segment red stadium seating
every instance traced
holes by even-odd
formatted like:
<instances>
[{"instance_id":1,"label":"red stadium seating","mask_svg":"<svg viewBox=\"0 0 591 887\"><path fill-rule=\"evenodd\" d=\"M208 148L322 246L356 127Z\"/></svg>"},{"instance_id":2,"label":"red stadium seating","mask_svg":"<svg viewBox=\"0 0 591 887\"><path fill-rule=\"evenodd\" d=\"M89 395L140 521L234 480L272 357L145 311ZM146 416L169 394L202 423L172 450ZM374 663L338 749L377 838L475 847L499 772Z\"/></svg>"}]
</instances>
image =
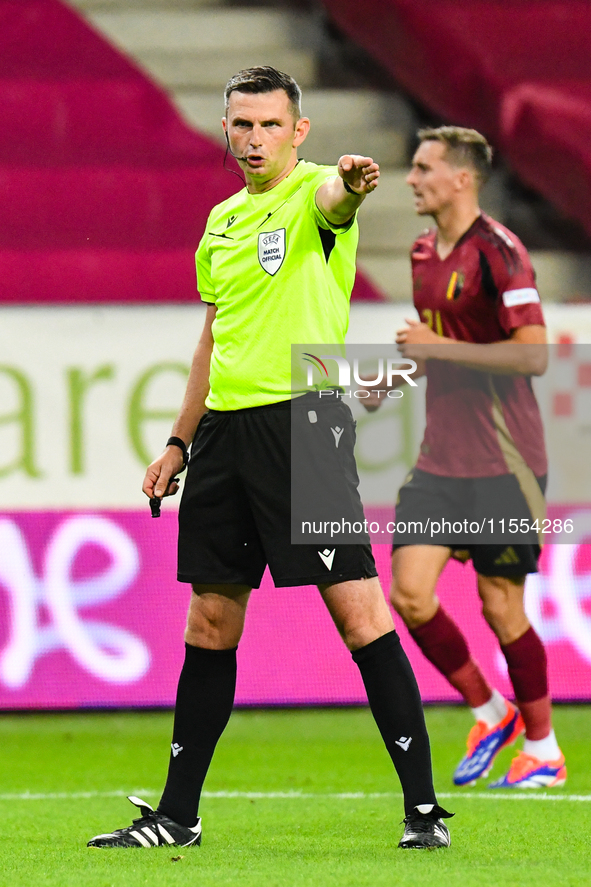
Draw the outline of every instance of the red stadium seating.
<instances>
[{"instance_id":1,"label":"red stadium seating","mask_svg":"<svg viewBox=\"0 0 591 887\"><path fill-rule=\"evenodd\" d=\"M461 0L374 0L370 3L357 0L323 0L335 22L386 67L407 92L449 122L475 127L485 133L523 179L568 215L580 221L591 235L591 54L588 47L591 30L591 5L585 0Z\"/></svg>"},{"instance_id":2,"label":"red stadium seating","mask_svg":"<svg viewBox=\"0 0 591 887\"><path fill-rule=\"evenodd\" d=\"M119 302L123 303L188 302L195 300L194 253L211 207L237 190L236 178L222 168L224 151L210 139L185 125L163 90L60 0L0 0L0 217L0 303ZM381 295L364 280L357 281L356 298L381 299Z\"/></svg>"}]
</instances>

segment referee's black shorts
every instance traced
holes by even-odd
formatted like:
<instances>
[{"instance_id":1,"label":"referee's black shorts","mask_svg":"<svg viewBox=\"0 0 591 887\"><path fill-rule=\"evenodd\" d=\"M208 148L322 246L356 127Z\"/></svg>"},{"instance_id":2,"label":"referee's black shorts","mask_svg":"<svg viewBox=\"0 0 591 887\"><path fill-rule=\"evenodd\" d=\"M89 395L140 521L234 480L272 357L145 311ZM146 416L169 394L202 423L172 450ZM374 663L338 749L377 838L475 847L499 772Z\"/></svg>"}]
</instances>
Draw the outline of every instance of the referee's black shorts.
<instances>
[{"instance_id":1,"label":"referee's black shorts","mask_svg":"<svg viewBox=\"0 0 591 887\"><path fill-rule=\"evenodd\" d=\"M510 526L519 528L534 524L532 513L515 475L509 474L494 477L464 478L441 476L413 468L400 490L396 510L396 530L394 534L393 549L410 545L438 545L451 548L453 553L468 552L477 573L487 576L517 577L536 572L541 549L536 531L510 532ZM546 477L536 478L541 493L545 491ZM467 532L473 522L476 532Z\"/></svg>"},{"instance_id":2,"label":"referee's black shorts","mask_svg":"<svg viewBox=\"0 0 591 887\"><path fill-rule=\"evenodd\" d=\"M210 411L201 419L193 444L179 514L178 580L195 584L229 584L259 587L267 563L276 586L325 585L377 576L368 536L358 544L292 544L292 466L291 462L292 420L310 423L320 432L314 441L323 441L315 452L314 460L328 469L332 485L339 476L346 501L353 507L356 517L363 519L363 512L357 489L357 476L353 460L354 426L349 408L337 398L319 398L318 394L311 393L295 400L235 411ZM332 428L343 429L337 448ZM339 468L347 462L349 470Z\"/></svg>"}]
</instances>

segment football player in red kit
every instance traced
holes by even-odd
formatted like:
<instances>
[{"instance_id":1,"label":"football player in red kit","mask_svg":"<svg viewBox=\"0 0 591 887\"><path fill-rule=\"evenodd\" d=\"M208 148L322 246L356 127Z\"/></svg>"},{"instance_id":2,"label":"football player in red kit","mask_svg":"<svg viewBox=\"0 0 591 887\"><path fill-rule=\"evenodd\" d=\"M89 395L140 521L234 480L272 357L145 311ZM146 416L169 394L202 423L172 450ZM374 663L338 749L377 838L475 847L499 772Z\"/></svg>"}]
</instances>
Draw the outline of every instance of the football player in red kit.
<instances>
[{"instance_id":1,"label":"football player in red kit","mask_svg":"<svg viewBox=\"0 0 591 887\"><path fill-rule=\"evenodd\" d=\"M536 571L540 550L537 530L544 516L544 493L547 470L542 425L530 378L545 372L547 356L545 326L532 266L525 248L511 232L479 210L479 188L489 175L492 151L485 138L473 130L448 126L421 131L407 182L413 190L417 214L433 216L436 226L418 238L412 248L413 300L420 317L398 332L396 341L403 356L414 359L427 377L427 425L418 460L399 493L396 522L440 520L441 532L394 534L392 602L424 654L462 695L477 720L468 737L467 750L454 775L456 785L467 785L488 774L498 752L525 731L525 743L505 776L492 783L491 788L558 786L566 780L566 766L552 728L545 648L524 611L525 575ZM511 703L489 684L470 651L460 629L443 608L436 595L437 580L450 557L473 560L484 617L500 642L517 704ZM525 532L507 537L508 519L517 519ZM472 535L465 530L477 525L486 530Z\"/></svg>"}]
</instances>

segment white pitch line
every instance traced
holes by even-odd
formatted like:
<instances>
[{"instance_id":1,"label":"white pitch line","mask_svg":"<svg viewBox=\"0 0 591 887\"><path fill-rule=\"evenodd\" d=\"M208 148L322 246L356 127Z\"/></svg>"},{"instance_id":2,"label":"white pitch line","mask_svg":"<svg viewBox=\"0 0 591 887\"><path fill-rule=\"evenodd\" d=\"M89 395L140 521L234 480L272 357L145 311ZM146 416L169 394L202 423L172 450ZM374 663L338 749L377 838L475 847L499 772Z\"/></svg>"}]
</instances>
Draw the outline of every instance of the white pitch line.
<instances>
[{"instance_id":1,"label":"white pitch line","mask_svg":"<svg viewBox=\"0 0 591 887\"><path fill-rule=\"evenodd\" d=\"M591 795L576 795L556 794L536 791L532 792L528 792L521 789L517 789L512 792L500 792L496 790L492 790L484 792L475 792L437 793L437 797L447 799L460 798L484 800L527 800L552 801L591 802Z\"/></svg>"},{"instance_id":2,"label":"white pitch line","mask_svg":"<svg viewBox=\"0 0 591 887\"><path fill-rule=\"evenodd\" d=\"M370 792L316 793L293 791L261 792L249 791L204 791L201 797L209 799L245 799L254 800L277 799L295 800L302 799L309 800L320 799L347 800L398 799L402 798L401 792ZM158 796L160 792L154 789L139 788L131 791L127 790L35 793L31 792L17 793L0 793L0 801L82 800L100 798L122 798L130 794L137 796ZM517 790L513 792L488 791L484 792L448 792L438 793L438 798L443 799L516 800L591 802L591 795L583 795L557 794L545 792L531 792Z\"/></svg>"}]
</instances>

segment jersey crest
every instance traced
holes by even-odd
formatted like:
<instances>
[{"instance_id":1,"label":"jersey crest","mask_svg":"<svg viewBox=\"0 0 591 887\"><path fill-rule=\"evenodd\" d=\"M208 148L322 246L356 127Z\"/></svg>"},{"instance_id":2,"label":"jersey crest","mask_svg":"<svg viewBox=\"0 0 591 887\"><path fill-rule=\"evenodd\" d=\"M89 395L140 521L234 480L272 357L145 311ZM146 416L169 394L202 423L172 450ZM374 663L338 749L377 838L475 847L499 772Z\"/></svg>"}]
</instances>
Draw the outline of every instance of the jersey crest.
<instances>
[{"instance_id":1,"label":"jersey crest","mask_svg":"<svg viewBox=\"0 0 591 887\"><path fill-rule=\"evenodd\" d=\"M258 241L258 258L261 266L269 275L274 276L280 268L284 261L286 250L286 229L282 228L271 232L264 232L259 234Z\"/></svg>"},{"instance_id":2,"label":"jersey crest","mask_svg":"<svg viewBox=\"0 0 591 887\"><path fill-rule=\"evenodd\" d=\"M458 299L460 295L465 282L465 274L461 271L454 271L451 276L447 287L446 296L447 300L454 300Z\"/></svg>"}]
</instances>

